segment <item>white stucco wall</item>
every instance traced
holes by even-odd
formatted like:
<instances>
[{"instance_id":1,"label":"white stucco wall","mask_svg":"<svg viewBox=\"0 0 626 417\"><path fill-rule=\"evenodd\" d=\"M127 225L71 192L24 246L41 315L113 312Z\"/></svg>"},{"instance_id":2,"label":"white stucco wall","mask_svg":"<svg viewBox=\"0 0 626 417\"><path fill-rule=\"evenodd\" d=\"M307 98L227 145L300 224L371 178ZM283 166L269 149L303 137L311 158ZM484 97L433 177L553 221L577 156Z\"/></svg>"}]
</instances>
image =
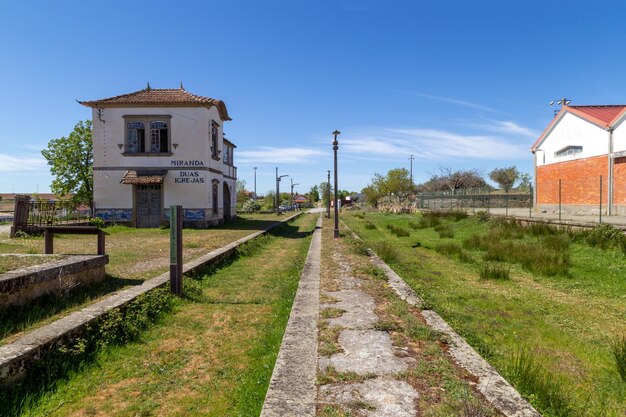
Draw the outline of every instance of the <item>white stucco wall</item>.
<instances>
[{"instance_id":1,"label":"white stucco wall","mask_svg":"<svg viewBox=\"0 0 626 417\"><path fill-rule=\"evenodd\" d=\"M164 208L174 204L180 204L189 209L212 209L212 179L219 179L218 206L221 212L223 205L223 183L228 183L231 193L231 214L236 206L235 180L224 178L223 174L228 175L234 171L223 163L223 136L224 124L216 107L186 107L156 108L132 107L130 108L107 108L93 111L94 173L94 198L97 209L131 209L133 202L133 186L120 183L127 170L151 169L167 171L163 184L163 204ZM146 156L125 155L126 125L124 117L133 115L152 116L161 115L170 116L169 135L170 155ZM214 160L211 156L210 143L210 125L212 120L219 124L218 140L219 160ZM146 131L146 141L149 141L149 127Z\"/></svg>"},{"instance_id":2,"label":"white stucco wall","mask_svg":"<svg viewBox=\"0 0 626 417\"><path fill-rule=\"evenodd\" d=\"M626 152L626 118L624 118L614 127L613 136L613 152Z\"/></svg>"},{"instance_id":3,"label":"white stucco wall","mask_svg":"<svg viewBox=\"0 0 626 417\"><path fill-rule=\"evenodd\" d=\"M538 166L578 159L602 155L608 153L608 131L570 113L566 113L557 123L541 144L537 148L536 153ZM568 146L582 146L582 152L578 154L565 156L555 157L556 152Z\"/></svg>"}]
</instances>

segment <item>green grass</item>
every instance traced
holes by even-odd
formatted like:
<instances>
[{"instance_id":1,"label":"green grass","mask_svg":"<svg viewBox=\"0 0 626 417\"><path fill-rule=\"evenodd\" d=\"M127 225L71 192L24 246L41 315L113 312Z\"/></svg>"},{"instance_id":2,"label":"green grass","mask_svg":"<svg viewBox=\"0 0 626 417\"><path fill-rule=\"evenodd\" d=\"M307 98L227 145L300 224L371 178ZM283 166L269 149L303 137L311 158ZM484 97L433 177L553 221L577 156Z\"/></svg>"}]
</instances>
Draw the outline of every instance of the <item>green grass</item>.
<instances>
[{"instance_id":1,"label":"green grass","mask_svg":"<svg viewBox=\"0 0 626 417\"><path fill-rule=\"evenodd\" d=\"M116 225L106 228L106 251L110 261L106 268L107 277L104 282L85 288L76 288L59 298L50 296L43 297L21 308L0 308L0 345L12 340L11 336L47 323L70 311L77 309L103 296L132 285L140 285L143 280L154 277L169 270L169 230L161 229L139 229ZM241 215L234 221L219 227L201 230L197 229L183 229L183 260L187 262L211 251L266 227L277 220L284 220L284 216L280 217L272 214ZM3 269L13 269L33 264L28 257L15 257L7 254L43 253L43 237L32 237L9 239L8 232L0 236L0 273ZM91 236L59 235L55 237L55 253L96 253L96 239Z\"/></svg>"},{"instance_id":2,"label":"green grass","mask_svg":"<svg viewBox=\"0 0 626 417\"><path fill-rule=\"evenodd\" d=\"M527 228L515 223L482 219L425 216L368 213L368 221L376 225L377 229L365 229L361 221L346 215L343 219L373 248L382 244L393 249L394 255L386 261L438 313L509 380L546 416L572 416L595 415L622 417L626 404L626 384L621 380L611 342L626 333L626 258L617 245L591 246L584 237L568 231L559 232L551 225L538 225ZM539 364L556 388L543 384L541 375L523 389L516 379L514 360L522 342L532 347L533 362ZM509 279L480 279L480 273L483 257L510 269ZM429 223L429 227L415 229L411 240L381 232L388 223L400 227ZM434 229L435 223L449 225L455 237L442 239ZM457 254L457 245L462 247L464 255ZM437 248L443 255L430 248Z\"/></svg>"},{"instance_id":3,"label":"green grass","mask_svg":"<svg viewBox=\"0 0 626 417\"><path fill-rule=\"evenodd\" d=\"M160 414L193 416L258 415L261 408L289 314L315 222L314 216L307 215L282 228L270 237L260 239L240 252L240 257L194 279L185 278L185 297L177 300L173 312L164 314L156 325L141 334L136 342L106 347L80 369L45 389L40 397L35 393L25 396L21 406L22 415L30 416L99 415L131 416Z\"/></svg>"}]
</instances>

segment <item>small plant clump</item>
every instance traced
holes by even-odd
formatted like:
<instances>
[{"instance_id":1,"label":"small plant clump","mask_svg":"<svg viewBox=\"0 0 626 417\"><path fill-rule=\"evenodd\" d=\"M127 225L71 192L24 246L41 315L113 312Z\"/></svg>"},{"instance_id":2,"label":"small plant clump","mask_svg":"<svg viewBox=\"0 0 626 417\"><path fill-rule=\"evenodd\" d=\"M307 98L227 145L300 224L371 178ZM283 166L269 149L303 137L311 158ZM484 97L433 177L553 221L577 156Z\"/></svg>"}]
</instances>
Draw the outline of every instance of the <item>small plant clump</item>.
<instances>
[{"instance_id":1,"label":"small plant clump","mask_svg":"<svg viewBox=\"0 0 626 417\"><path fill-rule=\"evenodd\" d=\"M438 232L440 238L453 238L454 236L454 232L450 225L448 224L440 224L433 229Z\"/></svg>"},{"instance_id":2,"label":"small plant clump","mask_svg":"<svg viewBox=\"0 0 626 417\"><path fill-rule=\"evenodd\" d=\"M606 223L603 223L596 226L589 232L583 232L586 243L593 247L598 247L602 249L616 248L622 251L626 256L626 236L622 230L618 229L611 225Z\"/></svg>"},{"instance_id":3,"label":"small plant clump","mask_svg":"<svg viewBox=\"0 0 626 417\"><path fill-rule=\"evenodd\" d=\"M447 243L443 243L436 245L435 250L439 253L448 256L453 256L461 253L462 249L459 245L453 242L445 242Z\"/></svg>"},{"instance_id":4,"label":"small plant clump","mask_svg":"<svg viewBox=\"0 0 626 417\"><path fill-rule=\"evenodd\" d=\"M394 246L388 242L384 241L374 243L372 246L375 253L386 262L389 263L397 260L399 256L399 250Z\"/></svg>"},{"instance_id":5,"label":"small plant clump","mask_svg":"<svg viewBox=\"0 0 626 417\"><path fill-rule=\"evenodd\" d=\"M390 224L389 223L386 227L394 234L399 237L405 237L410 236L410 234L406 229Z\"/></svg>"},{"instance_id":6,"label":"small plant clump","mask_svg":"<svg viewBox=\"0 0 626 417\"><path fill-rule=\"evenodd\" d=\"M366 222L364 228L370 230L377 229L376 225L374 223L367 221Z\"/></svg>"},{"instance_id":7,"label":"small plant clump","mask_svg":"<svg viewBox=\"0 0 626 417\"><path fill-rule=\"evenodd\" d=\"M485 279L508 280L510 277L510 267L506 265L494 263L485 263L481 266L480 273L480 278Z\"/></svg>"}]
</instances>

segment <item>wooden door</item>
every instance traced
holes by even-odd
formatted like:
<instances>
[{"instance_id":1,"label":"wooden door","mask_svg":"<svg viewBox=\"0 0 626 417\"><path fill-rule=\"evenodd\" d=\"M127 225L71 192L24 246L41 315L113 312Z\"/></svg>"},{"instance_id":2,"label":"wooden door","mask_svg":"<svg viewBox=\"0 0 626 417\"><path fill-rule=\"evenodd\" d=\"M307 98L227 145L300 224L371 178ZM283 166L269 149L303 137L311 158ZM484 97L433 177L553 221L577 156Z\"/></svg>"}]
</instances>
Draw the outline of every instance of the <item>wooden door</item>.
<instances>
[{"instance_id":1,"label":"wooden door","mask_svg":"<svg viewBox=\"0 0 626 417\"><path fill-rule=\"evenodd\" d=\"M161 213L162 209L161 194L161 187L160 183L155 185L137 185L136 190L137 227L142 228L159 227L161 223Z\"/></svg>"}]
</instances>

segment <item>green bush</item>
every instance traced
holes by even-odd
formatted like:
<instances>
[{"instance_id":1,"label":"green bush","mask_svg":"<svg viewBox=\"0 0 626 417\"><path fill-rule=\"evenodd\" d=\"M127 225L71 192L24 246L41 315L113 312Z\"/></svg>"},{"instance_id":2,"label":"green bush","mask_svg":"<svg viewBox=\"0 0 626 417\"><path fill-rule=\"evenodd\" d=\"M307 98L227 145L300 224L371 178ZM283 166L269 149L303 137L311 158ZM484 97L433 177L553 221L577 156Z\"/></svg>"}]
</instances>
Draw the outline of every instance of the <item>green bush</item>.
<instances>
[{"instance_id":1,"label":"green bush","mask_svg":"<svg viewBox=\"0 0 626 417\"><path fill-rule=\"evenodd\" d=\"M92 217L88 218L89 225L92 226L99 227L97 228L102 229L106 227L106 224L103 219L102 219L98 217Z\"/></svg>"},{"instance_id":2,"label":"green bush","mask_svg":"<svg viewBox=\"0 0 626 417\"><path fill-rule=\"evenodd\" d=\"M261 210L261 204L257 201L256 201L252 199L245 201L242 206L241 211L245 213L251 213L256 212Z\"/></svg>"},{"instance_id":3,"label":"green bush","mask_svg":"<svg viewBox=\"0 0 626 417\"><path fill-rule=\"evenodd\" d=\"M410 236L410 234L406 229L390 224L389 223L386 227L393 233L397 236L400 237L405 237Z\"/></svg>"},{"instance_id":4,"label":"green bush","mask_svg":"<svg viewBox=\"0 0 626 417\"><path fill-rule=\"evenodd\" d=\"M586 242L593 247L598 247L603 249L614 248L621 250L626 256L626 236L622 230L618 229L611 225L606 223L603 223L596 226L590 231L586 233Z\"/></svg>"},{"instance_id":5,"label":"green bush","mask_svg":"<svg viewBox=\"0 0 626 417\"><path fill-rule=\"evenodd\" d=\"M376 229L377 229L376 225L373 223L367 220L364 227L369 230Z\"/></svg>"}]
</instances>

